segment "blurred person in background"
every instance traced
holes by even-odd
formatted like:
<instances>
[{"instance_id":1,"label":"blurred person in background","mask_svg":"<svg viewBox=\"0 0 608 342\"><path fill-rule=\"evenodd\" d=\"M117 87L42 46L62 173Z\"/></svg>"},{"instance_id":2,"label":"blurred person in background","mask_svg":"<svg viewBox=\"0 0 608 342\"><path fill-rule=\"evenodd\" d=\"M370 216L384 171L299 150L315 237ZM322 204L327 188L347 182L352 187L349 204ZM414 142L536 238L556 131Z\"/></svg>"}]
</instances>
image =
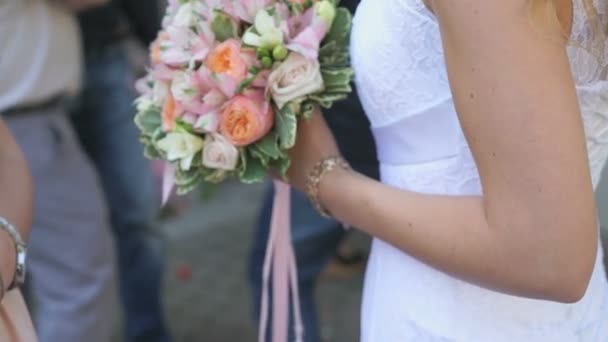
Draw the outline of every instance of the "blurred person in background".
<instances>
[{"instance_id":1,"label":"blurred person in background","mask_svg":"<svg viewBox=\"0 0 608 342\"><path fill-rule=\"evenodd\" d=\"M317 279L327 264L336 257L337 250L347 233L339 222L321 217L304 194L293 189L291 194L292 208L292 240L297 261L299 290L305 342L321 342L316 306L314 299L314 291ZM367 119L355 92L347 100L335 103L331 110L326 111L326 119L337 139L341 151L354 169L373 178L378 179L378 165L375 146ZM262 283L262 270L269 232L272 207L273 190L269 188L266 194L256 230L251 253L249 270L252 293L256 314L259 313ZM340 3L354 13L359 2L358 0L345 0Z\"/></svg>"},{"instance_id":2,"label":"blurred person in background","mask_svg":"<svg viewBox=\"0 0 608 342\"><path fill-rule=\"evenodd\" d=\"M144 158L138 131L134 123L134 74L129 62L127 39L134 35L143 46L147 46L155 39L160 27L161 14L155 1L129 0L113 0L104 5L81 12L78 16L83 36L85 55L85 78L81 100L71 119L85 151L91 159L98 171L109 208L111 221L118 253L118 263L120 291L125 314L127 342L167 342L171 340L166 326L161 302L162 262L160 249L151 244L152 240L151 227L158 213L159 206L150 163Z\"/></svg>"},{"instance_id":3,"label":"blurred person in background","mask_svg":"<svg viewBox=\"0 0 608 342\"><path fill-rule=\"evenodd\" d=\"M0 198L0 220L4 222L0 226L0 341L35 341L34 331L30 317L21 293L18 289L8 290L18 277L17 268L20 262L17 258L17 244L20 240L26 244L32 222L33 206L33 186L31 176L24 156L4 121L0 120L0 187L2 191ZM0 5L0 37L3 37L5 27L1 23L7 5ZM0 90L5 91L6 84L0 83ZM3 110L0 106L0 119Z\"/></svg>"},{"instance_id":4,"label":"blurred person in background","mask_svg":"<svg viewBox=\"0 0 608 342\"><path fill-rule=\"evenodd\" d=\"M32 221L33 194L32 179L24 156L5 123L0 119L0 187L2 191L0 198L0 341L19 341L28 342L36 340L31 320L21 293L18 289L20 276L25 274L25 268L18 271L23 259L19 260L17 248L18 244L22 242L26 243ZM5 8L0 4L0 19ZM0 38L3 28L0 23ZM0 117L3 110L0 108ZM0 89L4 90L1 83Z\"/></svg>"},{"instance_id":5,"label":"blurred person in background","mask_svg":"<svg viewBox=\"0 0 608 342\"><path fill-rule=\"evenodd\" d=\"M111 337L116 300L114 249L104 199L95 170L80 147L68 118L67 104L79 89L81 74L81 49L77 23L68 7L74 5L81 9L100 1L80 0L55 1L35 0L1 0L0 5L0 41L2 45L2 55L0 59L0 113L24 153L31 170L36 191L32 229L29 245L29 274L28 291L33 308L33 320L41 342L109 342ZM2 189L4 194L11 195L2 202L17 205L23 192L9 187L20 184L19 178L15 178Z\"/></svg>"},{"instance_id":6,"label":"blurred person in background","mask_svg":"<svg viewBox=\"0 0 608 342\"><path fill-rule=\"evenodd\" d=\"M602 174L601 181L596 191L596 195L598 210L598 214L601 228L600 232L604 251L608 251L608 168L604 167ZM608 253L604 253L604 264L608 270Z\"/></svg>"}]
</instances>

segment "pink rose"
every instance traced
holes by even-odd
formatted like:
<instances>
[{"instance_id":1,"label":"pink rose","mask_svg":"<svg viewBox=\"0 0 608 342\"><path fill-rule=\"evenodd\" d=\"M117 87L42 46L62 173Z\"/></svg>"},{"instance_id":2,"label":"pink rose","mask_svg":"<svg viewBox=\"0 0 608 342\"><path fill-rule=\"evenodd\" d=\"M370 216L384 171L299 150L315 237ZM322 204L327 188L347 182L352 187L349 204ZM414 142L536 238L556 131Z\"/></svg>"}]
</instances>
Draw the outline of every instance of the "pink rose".
<instances>
[{"instance_id":1,"label":"pink rose","mask_svg":"<svg viewBox=\"0 0 608 342\"><path fill-rule=\"evenodd\" d=\"M249 65L247 64L247 60L241 52L241 45L239 41L234 39L229 39L218 45L214 48L208 56L205 64L209 71L213 73L218 82L219 88L223 90L226 96L232 97L240 82L247 78Z\"/></svg>"},{"instance_id":2,"label":"pink rose","mask_svg":"<svg viewBox=\"0 0 608 342\"><path fill-rule=\"evenodd\" d=\"M229 171L234 170L237 166L239 159L239 153L238 149L222 136L218 134L208 134L204 143L202 163L206 167L213 169L217 169Z\"/></svg>"},{"instance_id":3,"label":"pink rose","mask_svg":"<svg viewBox=\"0 0 608 342\"><path fill-rule=\"evenodd\" d=\"M323 90L324 86L319 63L316 59L312 60L292 51L287 59L276 68L269 76L267 92L268 90L278 107L281 108L289 102Z\"/></svg>"}]
</instances>

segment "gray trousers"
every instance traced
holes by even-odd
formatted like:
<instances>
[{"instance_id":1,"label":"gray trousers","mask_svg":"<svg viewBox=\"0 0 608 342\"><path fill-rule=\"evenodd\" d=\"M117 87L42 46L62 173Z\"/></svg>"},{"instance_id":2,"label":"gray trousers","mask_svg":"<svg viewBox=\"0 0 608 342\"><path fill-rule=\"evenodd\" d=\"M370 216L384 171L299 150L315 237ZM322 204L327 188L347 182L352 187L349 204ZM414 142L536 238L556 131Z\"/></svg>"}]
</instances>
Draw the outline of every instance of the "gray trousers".
<instances>
[{"instance_id":1,"label":"gray trousers","mask_svg":"<svg viewBox=\"0 0 608 342\"><path fill-rule=\"evenodd\" d=\"M58 105L53 108L20 114L16 113L4 118L28 160L35 184L35 207L34 220L29 243L29 268L28 291L33 310L33 318L40 342L110 342L113 331L114 315L117 311L114 249L105 202L95 171L81 149L69 123L65 109Z\"/></svg>"}]
</instances>

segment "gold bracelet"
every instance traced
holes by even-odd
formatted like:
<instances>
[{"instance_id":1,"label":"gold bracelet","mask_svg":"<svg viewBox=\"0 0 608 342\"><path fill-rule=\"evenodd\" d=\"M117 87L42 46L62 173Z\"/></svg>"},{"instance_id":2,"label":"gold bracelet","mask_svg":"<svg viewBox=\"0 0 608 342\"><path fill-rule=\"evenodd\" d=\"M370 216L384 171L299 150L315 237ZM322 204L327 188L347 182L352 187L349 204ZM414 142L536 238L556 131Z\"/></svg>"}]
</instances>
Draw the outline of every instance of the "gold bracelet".
<instances>
[{"instance_id":1,"label":"gold bracelet","mask_svg":"<svg viewBox=\"0 0 608 342\"><path fill-rule=\"evenodd\" d=\"M306 193L316 210L325 218L331 218L330 213L321 205L319 197L319 186L321 181L325 175L333 170L337 167L339 167L345 170L350 170L351 168L347 161L340 157L330 157L322 160L313 167L307 178L306 185Z\"/></svg>"}]
</instances>

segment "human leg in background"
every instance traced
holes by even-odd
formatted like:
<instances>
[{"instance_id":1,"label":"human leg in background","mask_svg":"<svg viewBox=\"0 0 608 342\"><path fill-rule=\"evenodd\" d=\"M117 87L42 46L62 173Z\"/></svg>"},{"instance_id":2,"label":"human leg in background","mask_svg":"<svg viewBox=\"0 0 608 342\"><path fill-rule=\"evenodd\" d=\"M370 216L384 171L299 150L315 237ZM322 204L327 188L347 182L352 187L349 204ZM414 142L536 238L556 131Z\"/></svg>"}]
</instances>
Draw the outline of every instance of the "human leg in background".
<instances>
[{"instance_id":1,"label":"human leg in background","mask_svg":"<svg viewBox=\"0 0 608 342\"><path fill-rule=\"evenodd\" d=\"M114 249L104 198L95 171L81 149L67 118L67 113L60 105L30 113L15 113L5 118L6 122L26 156L33 176L35 187L34 221L30 237L28 266L30 278L28 284L30 300L34 307L33 318L40 342L74 341L101 342L110 342L117 302Z\"/></svg>"},{"instance_id":2,"label":"human leg in background","mask_svg":"<svg viewBox=\"0 0 608 342\"><path fill-rule=\"evenodd\" d=\"M165 322L161 301L162 275L163 268L162 254L159 248L153 248L151 228L159 207L150 164L143 156L143 150L138 139L138 131L133 121L134 114L132 85L133 79L124 44L116 43L98 50L88 51L86 55L86 75L81 105L72 120L85 150L98 170L109 207L112 227L118 251L118 264L121 295L126 315L126 331L129 342L170 342L169 332Z\"/></svg>"}]
</instances>

